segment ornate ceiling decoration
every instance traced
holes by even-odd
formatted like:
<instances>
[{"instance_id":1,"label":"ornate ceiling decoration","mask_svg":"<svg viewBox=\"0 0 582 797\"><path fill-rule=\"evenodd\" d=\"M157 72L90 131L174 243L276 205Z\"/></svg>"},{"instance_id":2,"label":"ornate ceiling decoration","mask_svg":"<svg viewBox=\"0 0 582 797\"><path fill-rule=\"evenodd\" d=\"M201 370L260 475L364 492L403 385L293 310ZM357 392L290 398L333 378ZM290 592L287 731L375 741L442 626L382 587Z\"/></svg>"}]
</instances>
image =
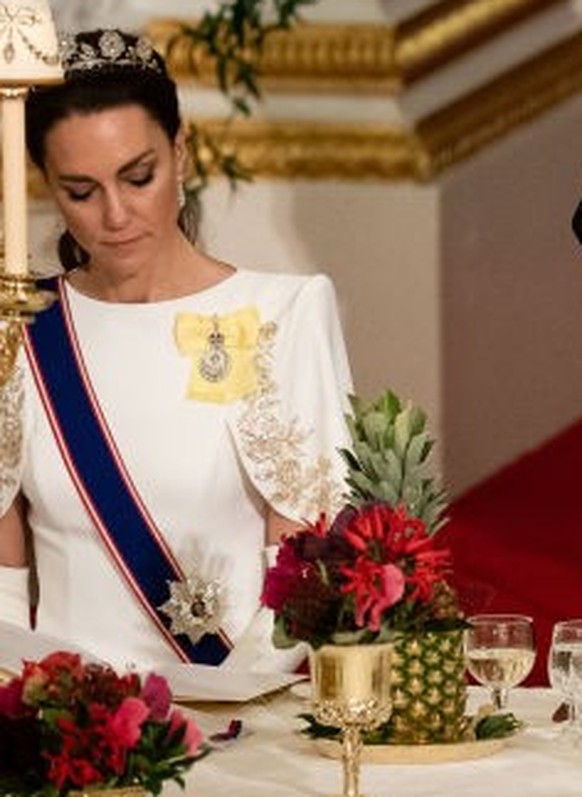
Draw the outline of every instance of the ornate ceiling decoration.
<instances>
[{"instance_id":1,"label":"ornate ceiling decoration","mask_svg":"<svg viewBox=\"0 0 582 797\"><path fill-rule=\"evenodd\" d=\"M293 90L312 91L318 89L342 91L364 88L372 92L385 93L387 88L396 91L517 24L565 0L441 0L420 13L404 19L395 26L375 25L302 24L288 32L275 32L267 38L261 60L262 84L265 88L278 91ZM194 79L206 86L214 84L214 67L212 59L183 32L183 20L165 20L148 25L148 32L158 49L166 54L172 72L178 81Z\"/></svg>"}]
</instances>

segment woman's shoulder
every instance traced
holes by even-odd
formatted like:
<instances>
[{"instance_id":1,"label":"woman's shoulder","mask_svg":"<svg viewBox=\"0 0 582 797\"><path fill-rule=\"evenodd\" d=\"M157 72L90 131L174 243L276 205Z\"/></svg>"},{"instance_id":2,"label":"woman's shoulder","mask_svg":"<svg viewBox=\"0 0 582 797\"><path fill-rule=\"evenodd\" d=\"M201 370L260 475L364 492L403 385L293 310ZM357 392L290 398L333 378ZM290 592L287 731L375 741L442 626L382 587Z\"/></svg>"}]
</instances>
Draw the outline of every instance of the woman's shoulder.
<instances>
[{"instance_id":1,"label":"woman's shoulder","mask_svg":"<svg viewBox=\"0 0 582 797\"><path fill-rule=\"evenodd\" d=\"M330 277L321 272L309 274L241 269L240 273L241 283L245 283L249 294L254 294L254 299L260 303L272 301L285 304L333 293L333 286Z\"/></svg>"}]
</instances>

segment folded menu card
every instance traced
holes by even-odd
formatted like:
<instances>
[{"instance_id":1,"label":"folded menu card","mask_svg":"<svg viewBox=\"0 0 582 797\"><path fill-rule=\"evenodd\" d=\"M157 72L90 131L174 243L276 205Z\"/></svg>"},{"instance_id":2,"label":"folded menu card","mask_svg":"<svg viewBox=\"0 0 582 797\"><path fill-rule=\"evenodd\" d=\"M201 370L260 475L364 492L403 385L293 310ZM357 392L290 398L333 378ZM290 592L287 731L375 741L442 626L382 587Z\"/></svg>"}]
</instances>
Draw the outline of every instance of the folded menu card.
<instances>
[{"instance_id":1,"label":"folded menu card","mask_svg":"<svg viewBox=\"0 0 582 797\"><path fill-rule=\"evenodd\" d=\"M214 702L229 701L244 702L274 691L300 680L305 676L288 673L260 673L193 664L159 662L140 668L145 672L153 671L165 677L176 700L195 702L210 701ZM15 674L20 672L23 660L36 660L58 650L66 650L80 654L87 661L102 661L90 652L71 642L34 631L26 630L12 624L0 621L0 672Z\"/></svg>"}]
</instances>

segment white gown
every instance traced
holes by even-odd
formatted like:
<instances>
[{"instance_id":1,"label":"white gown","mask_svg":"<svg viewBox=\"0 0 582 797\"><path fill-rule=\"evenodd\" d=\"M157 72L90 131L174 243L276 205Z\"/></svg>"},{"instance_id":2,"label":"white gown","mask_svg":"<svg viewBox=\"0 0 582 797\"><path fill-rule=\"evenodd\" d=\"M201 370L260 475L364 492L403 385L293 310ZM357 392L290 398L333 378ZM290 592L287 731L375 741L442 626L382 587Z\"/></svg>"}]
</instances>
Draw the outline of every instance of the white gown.
<instances>
[{"instance_id":1,"label":"white gown","mask_svg":"<svg viewBox=\"0 0 582 797\"><path fill-rule=\"evenodd\" d=\"M155 303L119 304L90 299L67 285L65 290L85 364L100 405L133 482L184 571L219 581L222 587L224 615L221 626L235 644L257 612L264 573L263 557L266 504L296 521L315 518L320 511L338 509L343 490L343 465L337 449L348 444L344 415L351 383L332 285L327 277L269 274L240 270L218 285L191 296ZM29 522L34 534L40 589L37 630L64 637L113 662L151 663L176 660L176 655L143 610L111 560L76 492L60 455L24 356L21 361L24 402L20 409L19 372L3 391L3 431L13 436L0 446L0 512L4 513L20 488L30 503ZM201 376L198 368L216 318L231 365L226 378L214 383ZM21 417L23 438L21 449L18 437Z\"/></svg>"}]
</instances>

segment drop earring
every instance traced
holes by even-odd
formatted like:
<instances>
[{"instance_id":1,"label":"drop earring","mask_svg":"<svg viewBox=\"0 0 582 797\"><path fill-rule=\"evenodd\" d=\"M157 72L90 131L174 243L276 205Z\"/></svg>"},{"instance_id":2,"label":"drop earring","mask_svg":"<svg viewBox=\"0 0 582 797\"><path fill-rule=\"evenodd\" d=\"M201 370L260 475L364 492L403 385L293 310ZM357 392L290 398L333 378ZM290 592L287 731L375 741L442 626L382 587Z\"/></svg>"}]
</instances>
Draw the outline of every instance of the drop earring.
<instances>
[{"instance_id":1,"label":"drop earring","mask_svg":"<svg viewBox=\"0 0 582 797\"><path fill-rule=\"evenodd\" d=\"M179 178L177 185L177 197L179 209L181 210L185 207L186 203L186 192L185 187L183 181Z\"/></svg>"}]
</instances>

